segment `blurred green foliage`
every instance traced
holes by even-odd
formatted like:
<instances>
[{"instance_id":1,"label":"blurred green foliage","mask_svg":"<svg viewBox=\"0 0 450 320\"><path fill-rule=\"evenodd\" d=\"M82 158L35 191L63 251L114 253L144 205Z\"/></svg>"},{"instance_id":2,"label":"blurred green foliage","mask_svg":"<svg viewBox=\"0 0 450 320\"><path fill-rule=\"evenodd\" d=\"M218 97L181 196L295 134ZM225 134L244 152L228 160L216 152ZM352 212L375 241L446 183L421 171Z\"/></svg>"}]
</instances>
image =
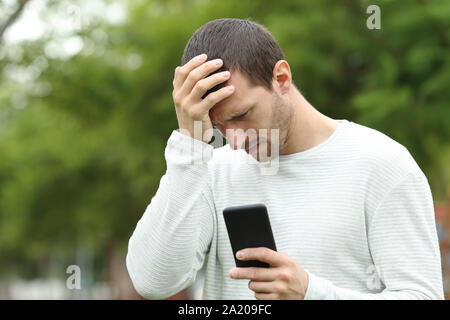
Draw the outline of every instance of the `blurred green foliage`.
<instances>
[{"instance_id":1,"label":"blurred green foliage","mask_svg":"<svg viewBox=\"0 0 450 320\"><path fill-rule=\"evenodd\" d=\"M449 49L450 1L335 1L331 0L259 1L155 1L126 1L127 21L119 26L96 21L78 31L84 45L80 53L68 59L51 58L44 49L53 36L20 44L24 56L19 60L5 55L0 64L2 71L38 65L44 66L38 76L25 84L3 77L0 87L0 275L17 274L33 277L40 271L32 266L56 252L69 259L76 247L88 248L98 256L104 256L106 247L124 251L132 231L158 187L160 178L165 172L164 148L171 131L178 127L171 97L173 72L180 61L185 44L194 31L209 20L225 17L250 18L268 28L280 44L290 65L294 81L303 94L320 112L337 119L347 119L382 131L408 148L428 178L436 201L446 200L450 187L450 107L450 54ZM381 30L368 30L366 9L372 3L381 7Z\"/></svg>"}]
</instances>

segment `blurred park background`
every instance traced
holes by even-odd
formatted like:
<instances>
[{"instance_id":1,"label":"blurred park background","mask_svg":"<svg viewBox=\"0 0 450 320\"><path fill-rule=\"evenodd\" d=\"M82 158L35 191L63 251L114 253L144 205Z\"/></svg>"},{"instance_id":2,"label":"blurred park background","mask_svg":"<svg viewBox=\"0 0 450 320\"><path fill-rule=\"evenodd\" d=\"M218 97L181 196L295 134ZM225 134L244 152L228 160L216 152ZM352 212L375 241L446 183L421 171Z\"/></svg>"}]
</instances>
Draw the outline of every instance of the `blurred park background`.
<instances>
[{"instance_id":1,"label":"blurred park background","mask_svg":"<svg viewBox=\"0 0 450 320\"><path fill-rule=\"evenodd\" d=\"M406 146L428 178L435 202L437 226L441 249L446 297L450 299L450 35L450 0L393 1L329 0L262 1L148 0L121 1L89 0L58 1L50 0L0 0L0 299L138 299L124 266L128 240L156 190L165 171L164 148L171 131L178 127L171 95L174 69L179 65L185 44L194 31L209 20L226 17L249 18L266 26L282 47L297 86L306 98L321 112L335 119L347 119L381 131ZM69 290L66 285L68 265L78 265L81 271L81 290ZM369 29L366 24L370 14L365 11L371 5L379 5L382 29ZM201 276L196 284L174 298L198 298Z\"/></svg>"}]
</instances>

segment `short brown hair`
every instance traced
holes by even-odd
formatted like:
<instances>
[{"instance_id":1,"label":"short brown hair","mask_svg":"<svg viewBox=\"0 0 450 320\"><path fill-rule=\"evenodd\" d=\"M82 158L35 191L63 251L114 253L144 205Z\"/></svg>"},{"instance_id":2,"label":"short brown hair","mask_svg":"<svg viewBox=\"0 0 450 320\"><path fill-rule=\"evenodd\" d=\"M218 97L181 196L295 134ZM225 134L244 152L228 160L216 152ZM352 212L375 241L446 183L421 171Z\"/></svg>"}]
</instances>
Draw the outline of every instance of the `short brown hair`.
<instances>
[{"instance_id":1,"label":"short brown hair","mask_svg":"<svg viewBox=\"0 0 450 320\"><path fill-rule=\"evenodd\" d=\"M237 70L247 77L251 84L263 86L272 91L272 86L273 68L278 60L284 60L283 52L269 31L263 26L248 19L226 18L212 20L200 27L192 36L185 47L182 59L182 66L194 57L205 52L208 56L208 60L219 58L223 60L223 66L214 73L226 70L232 71ZM226 85L226 83L222 83L208 91L205 96L211 92L215 91Z\"/></svg>"}]
</instances>

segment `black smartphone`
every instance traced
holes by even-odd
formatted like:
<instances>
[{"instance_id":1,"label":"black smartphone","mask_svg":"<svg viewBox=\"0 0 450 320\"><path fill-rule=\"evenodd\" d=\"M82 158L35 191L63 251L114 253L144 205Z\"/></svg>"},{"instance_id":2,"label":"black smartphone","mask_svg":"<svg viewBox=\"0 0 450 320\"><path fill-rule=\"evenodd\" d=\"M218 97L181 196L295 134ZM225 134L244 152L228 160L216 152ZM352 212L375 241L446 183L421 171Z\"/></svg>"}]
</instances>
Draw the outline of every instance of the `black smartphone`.
<instances>
[{"instance_id":1,"label":"black smartphone","mask_svg":"<svg viewBox=\"0 0 450 320\"><path fill-rule=\"evenodd\" d=\"M276 246L272 231L266 205L259 203L255 204L229 207L223 210L223 214L234 257L235 261L237 267L270 267L269 264L260 261L252 260L247 261L237 260L236 255L237 251L247 248L266 247L275 251L276 251Z\"/></svg>"}]
</instances>

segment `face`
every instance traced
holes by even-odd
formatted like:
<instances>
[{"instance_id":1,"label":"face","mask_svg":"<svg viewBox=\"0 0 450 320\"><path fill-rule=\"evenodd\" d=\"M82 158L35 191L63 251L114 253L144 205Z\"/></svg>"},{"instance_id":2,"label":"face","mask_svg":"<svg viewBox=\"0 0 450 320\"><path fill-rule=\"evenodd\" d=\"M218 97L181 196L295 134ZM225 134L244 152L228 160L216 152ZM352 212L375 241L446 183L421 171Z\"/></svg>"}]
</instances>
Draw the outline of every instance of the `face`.
<instances>
[{"instance_id":1,"label":"face","mask_svg":"<svg viewBox=\"0 0 450 320\"><path fill-rule=\"evenodd\" d=\"M259 161L263 162L268 160L277 153L280 154L286 142L289 127L291 122L292 114L291 107L276 90L271 91L261 86L253 86L239 71L231 71L231 76L227 83L229 85L234 85L235 91L232 95L214 106L210 111L210 118L213 124L227 140L231 148L235 149L244 149ZM274 130L278 130L277 136ZM279 150L271 150L276 147Z\"/></svg>"}]
</instances>

